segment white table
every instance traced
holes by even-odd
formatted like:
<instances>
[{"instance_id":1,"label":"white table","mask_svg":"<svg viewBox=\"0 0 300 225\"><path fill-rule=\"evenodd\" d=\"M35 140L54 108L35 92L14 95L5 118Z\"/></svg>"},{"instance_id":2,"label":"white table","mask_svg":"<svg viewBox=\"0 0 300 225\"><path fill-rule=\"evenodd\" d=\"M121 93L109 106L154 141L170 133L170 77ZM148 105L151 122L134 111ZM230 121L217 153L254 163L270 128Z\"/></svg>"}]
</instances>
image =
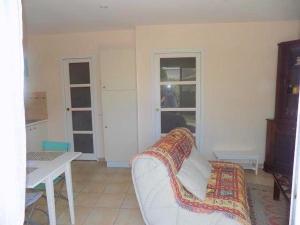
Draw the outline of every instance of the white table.
<instances>
[{"instance_id":1,"label":"white table","mask_svg":"<svg viewBox=\"0 0 300 225\"><path fill-rule=\"evenodd\" d=\"M251 166L250 167L246 167L244 166L245 169L250 169L254 170L256 175L258 174L258 168L259 156L256 152L250 151L214 151L214 154L217 160L229 161L233 162L240 163L250 162Z\"/></svg>"},{"instance_id":2,"label":"white table","mask_svg":"<svg viewBox=\"0 0 300 225\"><path fill-rule=\"evenodd\" d=\"M28 171L26 179L26 188L33 188L41 183L45 183L47 200L48 210L50 225L56 225L55 205L54 186L53 180L62 174L65 173L66 184L69 207L71 222L73 224L75 224L74 204L73 195L72 181L71 172L71 161L75 159L82 154L79 152L68 152L64 153L52 152L27 152L27 167Z\"/></svg>"}]
</instances>

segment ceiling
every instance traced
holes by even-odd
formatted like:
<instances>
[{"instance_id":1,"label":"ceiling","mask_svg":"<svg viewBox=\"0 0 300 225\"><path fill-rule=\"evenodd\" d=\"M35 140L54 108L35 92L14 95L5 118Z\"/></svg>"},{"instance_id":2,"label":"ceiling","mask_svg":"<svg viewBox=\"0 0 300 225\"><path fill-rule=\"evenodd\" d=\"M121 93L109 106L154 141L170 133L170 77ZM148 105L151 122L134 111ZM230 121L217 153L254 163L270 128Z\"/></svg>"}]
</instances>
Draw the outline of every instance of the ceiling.
<instances>
[{"instance_id":1,"label":"ceiling","mask_svg":"<svg viewBox=\"0 0 300 225\"><path fill-rule=\"evenodd\" d=\"M300 0L23 0L24 17L25 31L29 33L51 33L74 32L133 28L138 25L177 24L213 22L234 22L257 21L288 20L300 20Z\"/></svg>"}]
</instances>

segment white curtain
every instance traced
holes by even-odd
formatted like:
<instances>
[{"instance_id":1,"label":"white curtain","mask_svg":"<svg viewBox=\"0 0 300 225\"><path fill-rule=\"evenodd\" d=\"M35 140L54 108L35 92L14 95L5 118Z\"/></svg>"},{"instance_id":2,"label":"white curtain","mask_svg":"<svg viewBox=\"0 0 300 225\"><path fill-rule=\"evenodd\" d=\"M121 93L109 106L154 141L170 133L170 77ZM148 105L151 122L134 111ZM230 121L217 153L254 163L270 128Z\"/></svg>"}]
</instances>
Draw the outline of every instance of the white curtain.
<instances>
[{"instance_id":1,"label":"white curtain","mask_svg":"<svg viewBox=\"0 0 300 225\"><path fill-rule=\"evenodd\" d=\"M23 224L24 216L26 169L25 127L23 89L23 56L22 33L22 13L21 0L0 0L0 82L0 159L0 225L19 225Z\"/></svg>"}]
</instances>

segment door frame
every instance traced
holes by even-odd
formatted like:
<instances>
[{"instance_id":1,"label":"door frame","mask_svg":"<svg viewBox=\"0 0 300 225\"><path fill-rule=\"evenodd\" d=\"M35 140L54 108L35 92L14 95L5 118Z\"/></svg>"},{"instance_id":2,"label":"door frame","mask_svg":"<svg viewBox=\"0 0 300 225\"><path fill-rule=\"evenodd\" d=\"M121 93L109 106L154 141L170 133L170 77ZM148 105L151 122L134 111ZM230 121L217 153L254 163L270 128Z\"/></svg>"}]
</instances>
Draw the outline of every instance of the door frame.
<instances>
[{"instance_id":1,"label":"door frame","mask_svg":"<svg viewBox=\"0 0 300 225\"><path fill-rule=\"evenodd\" d=\"M67 64L74 62L89 62L90 68L90 84L92 112L93 139L93 143L94 153L84 153L77 159L82 160L99 160L100 151L99 146L99 141L97 137L99 137L99 130L97 120L97 115L99 115L98 111L97 98L97 93L96 86L97 82L95 73L96 63L94 56L86 56L84 57L65 57L61 59L62 71L62 83L63 91L64 113L65 117L64 121L65 129L65 139L71 143L71 147L70 151L74 152L74 145L73 136L72 129L73 131L72 124L72 118L70 114L66 109L67 107L71 108L70 105L71 96L70 95L70 86L69 88L70 83L68 74L69 74Z\"/></svg>"},{"instance_id":2,"label":"door frame","mask_svg":"<svg viewBox=\"0 0 300 225\"><path fill-rule=\"evenodd\" d=\"M196 130L195 134L196 142L197 146L200 146L200 150L203 143L203 122L202 124L203 119L202 104L202 92L203 88L202 79L202 66L201 62L202 60L202 51L198 49L167 49L165 50L157 50L153 52L152 63L152 72L154 79L154 86L155 84L154 91L155 89L154 103L155 121L154 136L156 140L160 138L161 133L161 126L160 93L160 75L159 77L160 71L159 60L160 58L177 57L196 57Z\"/></svg>"}]
</instances>

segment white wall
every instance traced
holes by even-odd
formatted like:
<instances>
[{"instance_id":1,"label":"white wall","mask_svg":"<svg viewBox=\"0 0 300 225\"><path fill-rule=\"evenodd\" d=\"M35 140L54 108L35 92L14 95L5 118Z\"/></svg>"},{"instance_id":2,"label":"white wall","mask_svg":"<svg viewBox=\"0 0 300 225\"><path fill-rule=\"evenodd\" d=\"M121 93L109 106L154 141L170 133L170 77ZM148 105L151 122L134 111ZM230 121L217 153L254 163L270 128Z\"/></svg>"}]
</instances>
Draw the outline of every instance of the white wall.
<instances>
[{"instance_id":1,"label":"white wall","mask_svg":"<svg viewBox=\"0 0 300 225\"><path fill-rule=\"evenodd\" d=\"M97 87L98 95L97 99L99 108L98 111L101 112L100 95L100 74L99 61L100 49L107 48L130 48L134 49L135 45L135 33L131 30L121 30L117 31L97 32L89 33L46 35L26 36L26 50L25 54L28 58L29 70L29 75L26 79L26 91L47 91L48 123L48 139L63 140L65 137L65 111L61 69L61 59L65 57L76 57L95 56L97 63L96 67ZM100 145L103 143L101 129L102 125L101 123L102 119L100 114L97 120L97 122L100 129L99 138ZM99 157L104 157L103 150L101 147L99 154Z\"/></svg>"},{"instance_id":2,"label":"white wall","mask_svg":"<svg viewBox=\"0 0 300 225\"><path fill-rule=\"evenodd\" d=\"M262 162L264 157L266 130L266 118L272 118L274 114L276 76L277 56L277 43L300 38L300 21L289 21L291 22L231 23L186 25L142 26L136 27L136 61L138 90L139 144L139 152L143 150L154 142L154 123L155 107L153 76L151 72L151 62L154 51L162 49L201 49L202 57L202 89L201 93L202 97L201 111L202 115L202 129L200 149L211 158L213 150L242 150L253 149L260 153Z\"/></svg>"}]
</instances>

